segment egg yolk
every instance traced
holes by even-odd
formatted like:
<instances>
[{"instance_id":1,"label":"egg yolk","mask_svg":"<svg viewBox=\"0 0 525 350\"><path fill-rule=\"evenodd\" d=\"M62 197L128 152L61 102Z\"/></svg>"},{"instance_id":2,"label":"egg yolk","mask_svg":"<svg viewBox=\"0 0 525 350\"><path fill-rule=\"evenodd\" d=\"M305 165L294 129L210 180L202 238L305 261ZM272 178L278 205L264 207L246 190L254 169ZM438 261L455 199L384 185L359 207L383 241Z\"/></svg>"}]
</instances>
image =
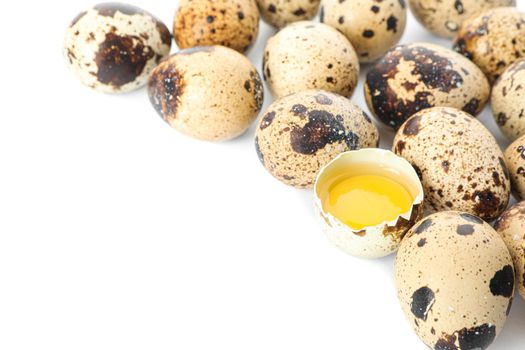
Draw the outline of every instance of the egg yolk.
<instances>
[{"instance_id":1,"label":"egg yolk","mask_svg":"<svg viewBox=\"0 0 525 350\"><path fill-rule=\"evenodd\" d=\"M395 219L401 214L405 213L411 208L414 199L409 192L404 186L388 177L380 175L359 175L355 176L347 177L335 182L329 187L328 192L323 204L326 211L353 229L359 230L365 227L377 225L385 221L390 221Z\"/></svg>"}]
</instances>

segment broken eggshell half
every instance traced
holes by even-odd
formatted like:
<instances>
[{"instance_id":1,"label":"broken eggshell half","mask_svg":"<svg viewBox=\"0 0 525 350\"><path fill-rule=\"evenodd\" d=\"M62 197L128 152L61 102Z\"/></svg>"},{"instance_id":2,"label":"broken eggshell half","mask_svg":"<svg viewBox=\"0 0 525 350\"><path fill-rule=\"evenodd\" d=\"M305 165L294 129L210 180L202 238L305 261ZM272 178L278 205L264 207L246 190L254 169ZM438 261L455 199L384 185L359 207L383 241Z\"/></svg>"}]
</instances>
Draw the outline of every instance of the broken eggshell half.
<instances>
[{"instance_id":1,"label":"broken eggshell half","mask_svg":"<svg viewBox=\"0 0 525 350\"><path fill-rule=\"evenodd\" d=\"M333 243L344 251L354 256L365 258L378 258L386 256L397 250L404 235L422 216L424 193L422 185L415 170L406 160L387 150L370 148L342 153L320 170L314 187L315 205L316 214L326 235ZM326 211L323 206L323 200L326 196L331 183L339 177L361 175L382 175L390 177L395 174L394 180L402 184L414 199L409 210L390 221L384 221L377 225L365 227L359 230L353 229Z\"/></svg>"}]
</instances>

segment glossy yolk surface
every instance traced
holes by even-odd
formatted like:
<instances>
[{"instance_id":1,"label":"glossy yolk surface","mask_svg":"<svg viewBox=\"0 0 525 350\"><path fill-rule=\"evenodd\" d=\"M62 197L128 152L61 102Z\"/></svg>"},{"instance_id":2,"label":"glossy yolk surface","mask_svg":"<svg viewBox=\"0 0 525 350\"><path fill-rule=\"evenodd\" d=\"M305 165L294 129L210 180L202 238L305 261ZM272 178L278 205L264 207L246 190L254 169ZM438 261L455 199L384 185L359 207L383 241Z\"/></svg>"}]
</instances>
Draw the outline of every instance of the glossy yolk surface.
<instances>
[{"instance_id":1,"label":"glossy yolk surface","mask_svg":"<svg viewBox=\"0 0 525 350\"><path fill-rule=\"evenodd\" d=\"M391 221L401 214L405 213L409 210L413 203L413 199L411 195L404 186L393 180L385 176L377 175L359 175L345 178L335 182L329 187L328 193L323 204L326 211L353 229L359 230L365 227L377 225L385 221Z\"/></svg>"}]
</instances>

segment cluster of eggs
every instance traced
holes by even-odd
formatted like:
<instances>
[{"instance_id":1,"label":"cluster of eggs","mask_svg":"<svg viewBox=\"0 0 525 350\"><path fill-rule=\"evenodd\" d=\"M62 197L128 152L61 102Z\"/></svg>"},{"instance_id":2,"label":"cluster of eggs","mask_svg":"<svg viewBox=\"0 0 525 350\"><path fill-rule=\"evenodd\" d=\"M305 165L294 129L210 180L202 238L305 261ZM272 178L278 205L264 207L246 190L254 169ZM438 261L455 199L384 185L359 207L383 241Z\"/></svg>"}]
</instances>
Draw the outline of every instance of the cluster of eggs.
<instances>
[{"instance_id":1,"label":"cluster of eggs","mask_svg":"<svg viewBox=\"0 0 525 350\"><path fill-rule=\"evenodd\" d=\"M276 100L263 113L256 126L255 149L263 166L279 181L298 188L314 188L316 212L329 239L348 253L363 257L381 257L398 250L395 275L401 306L420 338L432 349L486 349L501 331L511 307L515 286L525 298L525 201L508 208L511 192L520 200L525 198L525 15L514 8L515 0L408 0L408 4L418 21L436 35L454 39L453 50L429 43L415 43L395 46L403 35L408 14L405 0L181 0L173 22L173 36L165 24L141 8L119 3L99 4L78 15L71 23L66 34L64 52L70 67L84 84L96 90L109 93L127 92L146 85L152 106L167 123L185 135L207 141L225 141L243 134L262 112L264 79ZM327 211L322 198L333 176L358 166L370 166L379 165L396 170L410 190L411 202L405 212L378 224L355 229ZM396 132L392 152L379 149L379 130L366 112L350 100L359 78L360 64L370 63L364 86L365 101L375 118ZM261 18L279 31L268 40L263 55L262 76L243 54L255 43ZM497 126L514 142L503 153L487 128L475 118L490 100ZM170 56L172 37L181 50ZM310 21L319 12L321 23ZM494 228L487 223L496 220Z\"/></svg>"}]
</instances>

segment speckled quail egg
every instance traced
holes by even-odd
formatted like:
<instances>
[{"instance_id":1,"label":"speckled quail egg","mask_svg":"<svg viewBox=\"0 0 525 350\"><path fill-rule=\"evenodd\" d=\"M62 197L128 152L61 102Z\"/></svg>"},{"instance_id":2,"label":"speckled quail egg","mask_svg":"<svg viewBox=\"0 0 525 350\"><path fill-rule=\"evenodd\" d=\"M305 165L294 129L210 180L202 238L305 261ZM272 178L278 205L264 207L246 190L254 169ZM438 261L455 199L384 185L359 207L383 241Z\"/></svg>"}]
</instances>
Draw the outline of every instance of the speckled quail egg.
<instances>
[{"instance_id":1,"label":"speckled quail egg","mask_svg":"<svg viewBox=\"0 0 525 350\"><path fill-rule=\"evenodd\" d=\"M385 124L396 129L413 114L424 109L432 107L452 107L461 109L473 115L480 113L488 100L490 93L490 86L483 73L471 61L452 51L436 45L425 43L415 43L407 45L401 45L391 50L368 71L365 84L365 95L368 106L375 116Z\"/></svg>"},{"instance_id":2,"label":"speckled quail egg","mask_svg":"<svg viewBox=\"0 0 525 350\"><path fill-rule=\"evenodd\" d=\"M299 21L312 19L317 14L321 0L256 0L262 17L264 21L278 28L283 27L291 23Z\"/></svg>"},{"instance_id":3,"label":"speckled quail egg","mask_svg":"<svg viewBox=\"0 0 525 350\"><path fill-rule=\"evenodd\" d=\"M491 98L491 104L494 118L502 132L509 138L513 140L525 134L525 98L525 59L521 59L507 68L493 86Z\"/></svg>"},{"instance_id":4,"label":"speckled quail egg","mask_svg":"<svg viewBox=\"0 0 525 350\"><path fill-rule=\"evenodd\" d=\"M454 49L472 60L486 75L493 84L506 68L520 58L525 56L525 14L512 7L505 7L485 11L466 20L460 28L454 42Z\"/></svg>"},{"instance_id":5,"label":"speckled quail egg","mask_svg":"<svg viewBox=\"0 0 525 350\"><path fill-rule=\"evenodd\" d=\"M404 1L394 0L386 0L382 1L370 0L354 0L350 1L330 0L323 0L321 21L339 30L349 39L356 51L360 61L365 63L374 61L399 42L405 30L407 14L406 6Z\"/></svg>"},{"instance_id":6,"label":"speckled quail egg","mask_svg":"<svg viewBox=\"0 0 525 350\"><path fill-rule=\"evenodd\" d=\"M305 21L301 21L287 26L268 40L263 57L263 74L274 96L278 98L294 93L310 89L321 89L339 94L350 98L357 84L359 72L359 63L354 49L345 36L329 26L324 24Z\"/></svg>"},{"instance_id":7,"label":"speckled quail egg","mask_svg":"<svg viewBox=\"0 0 525 350\"><path fill-rule=\"evenodd\" d=\"M451 38L455 35L464 21L474 15L485 10L497 7L512 6L516 4L516 0L409 0L409 4L413 14L419 22L431 32L442 37Z\"/></svg>"},{"instance_id":8,"label":"speckled quail egg","mask_svg":"<svg viewBox=\"0 0 525 350\"><path fill-rule=\"evenodd\" d=\"M436 107L419 112L410 118L398 131L394 140L394 152L407 159L421 176L425 194L426 208L433 211L456 210L468 212L487 220L495 219L507 208L510 195L510 185L509 174L501 151L494 137L480 122L468 114L457 109Z\"/></svg>"},{"instance_id":9,"label":"speckled quail egg","mask_svg":"<svg viewBox=\"0 0 525 350\"><path fill-rule=\"evenodd\" d=\"M244 133L257 116L262 106L263 100L263 89L260 77L255 68L245 56L231 49L220 46L210 46L193 48L180 51L163 62L153 71L148 84L148 90L150 101L161 117L173 127L184 134L199 139L211 141L220 141L234 138Z\"/></svg>"},{"instance_id":10,"label":"speckled quail egg","mask_svg":"<svg viewBox=\"0 0 525 350\"><path fill-rule=\"evenodd\" d=\"M506 164L507 164L510 175L513 194L520 200L525 199L525 135L516 140L505 150L504 155Z\"/></svg>"},{"instance_id":11,"label":"speckled quail egg","mask_svg":"<svg viewBox=\"0 0 525 350\"><path fill-rule=\"evenodd\" d=\"M518 291L523 298L525 298L525 202L519 202L504 212L500 218L496 221L495 226L496 231L501 235L507 246L513 259L516 273L516 283Z\"/></svg>"},{"instance_id":12,"label":"speckled quail egg","mask_svg":"<svg viewBox=\"0 0 525 350\"><path fill-rule=\"evenodd\" d=\"M379 138L378 130L363 110L346 98L326 91L314 90L309 90L287 96L276 101L264 112L256 131L255 145L260 160L265 167L274 177L287 184L300 188L311 188L320 168L326 164L339 154L345 151L378 146Z\"/></svg>"},{"instance_id":13,"label":"speckled quail egg","mask_svg":"<svg viewBox=\"0 0 525 350\"><path fill-rule=\"evenodd\" d=\"M407 233L400 246L395 264L395 277L398 296L403 310L412 327L427 346L437 350L463 350L486 349L502 331L512 304L515 280L512 260L504 241L492 227L477 217L470 214L461 212L445 211L428 216L418 223Z\"/></svg>"},{"instance_id":14,"label":"speckled quail egg","mask_svg":"<svg viewBox=\"0 0 525 350\"><path fill-rule=\"evenodd\" d=\"M145 11L134 6L118 3L101 3L79 14L71 23L66 33L64 47L64 52L70 68L78 77L82 83L96 90L108 93L116 93L127 92L138 88L146 84L149 75L158 62L169 55L171 44L171 35L168 28L159 20Z\"/></svg>"},{"instance_id":15,"label":"speckled quail egg","mask_svg":"<svg viewBox=\"0 0 525 350\"><path fill-rule=\"evenodd\" d=\"M255 41L258 33L259 23L259 13L255 0L181 0L175 16L173 27L173 34L178 47L182 49L198 46L205 46L220 45L232 48L240 52L246 51Z\"/></svg>"}]
</instances>

